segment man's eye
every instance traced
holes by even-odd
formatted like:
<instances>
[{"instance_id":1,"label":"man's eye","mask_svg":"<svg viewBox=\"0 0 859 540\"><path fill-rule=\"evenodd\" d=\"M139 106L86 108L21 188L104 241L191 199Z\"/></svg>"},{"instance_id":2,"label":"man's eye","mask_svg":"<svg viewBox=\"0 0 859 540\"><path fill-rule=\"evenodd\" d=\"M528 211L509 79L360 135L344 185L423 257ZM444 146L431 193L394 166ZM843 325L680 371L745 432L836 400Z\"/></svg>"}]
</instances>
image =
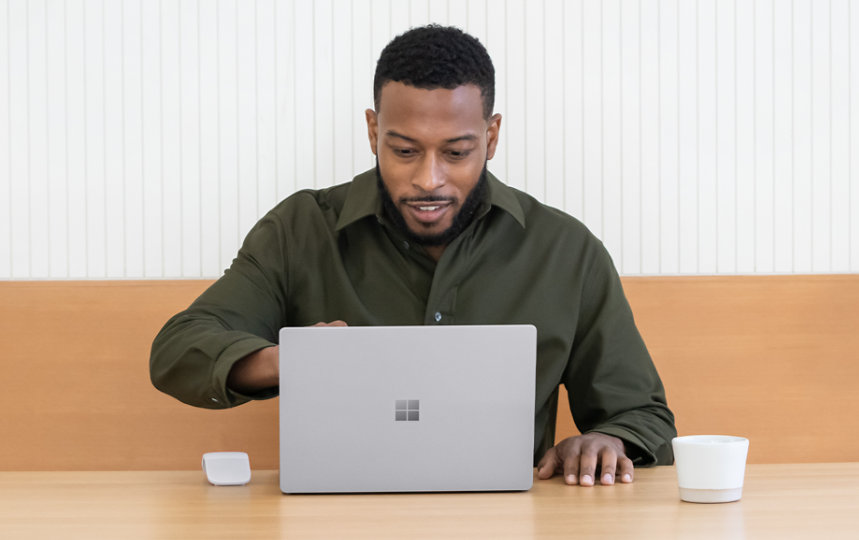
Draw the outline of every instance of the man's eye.
<instances>
[{"instance_id":1,"label":"man's eye","mask_svg":"<svg viewBox=\"0 0 859 540\"><path fill-rule=\"evenodd\" d=\"M449 156L454 159L463 159L467 157L470 153L470 150L464 150L460 151L456 150L451 150L449 151L448 152Z\"/></svg>"},{"instance_id":2,"label":"man's eye","mask_svg":"<svg viewBox=\"0 0 859 540\"><path fill-rule=\"evenodd\" d=\"M399 156L405 157L409 157L415 154L415 152L413 149L395 148L394 153Z\"/></svg>"}]
</instances>

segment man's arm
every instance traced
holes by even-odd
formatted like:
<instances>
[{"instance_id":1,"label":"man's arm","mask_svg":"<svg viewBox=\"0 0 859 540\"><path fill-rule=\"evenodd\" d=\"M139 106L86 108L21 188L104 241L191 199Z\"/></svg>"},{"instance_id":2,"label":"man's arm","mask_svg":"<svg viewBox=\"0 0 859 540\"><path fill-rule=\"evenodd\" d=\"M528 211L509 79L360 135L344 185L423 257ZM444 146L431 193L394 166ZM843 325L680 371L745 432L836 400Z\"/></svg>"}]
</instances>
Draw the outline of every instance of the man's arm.
<instances>
[{"instance_id":1,"label":"man's arm","mask_svg":"<svg viewBox=\"0 0 859 540\"><path fill-rule=\"evenodd\" d=\"M563 382L567 388L573 417L583 434L562 441L546 453L538 464L539 477L546 478L563 471L568 482L592 486L597 470L603 470L599 481L613 484L616 471L623 482L627 473L632 481L631 465L671 464L673 460L670 442L676 434L673 415L666 405L664 389L648 352L634 322L631 310L623 292L620 280L607 252L600 245L583 288L579 320L571 357L563 376Z\"/></svg>"},{"instance_id":2,"label":"man's arm","mask_svg":"<svg viewBox=\"0 0 859 540\"><path fill-rule=\"evenodd\" d=\"M230 390L242 394L253 394L268 389L279 387L279 346L265 348L250 354L235 363L229 373L227 380L227 386ZM313 325L314 327L329 326L348 326L344 321L338 320L328 323L321 322Z\"/></svg>"},{"instance_id":3,"label":"man's arm","mask_svg":"<svg viewBox=\"0 0 859 540\"><path fill-rule=\"evenodd\" d=\"M275 381L271 386L259 386L254 393L242 393L229 388L227 381L234 365L254 353L272 348L277 342L279 328L286 325L285 317L286 293L285 277L287 273L284 241L279 223L270 215L261 220L249 233L237 257L224 275L208 289L187 309L170 319L154 339L150 359L150 373L153 384L160 390L194 406L209 408L226 408L254 399L276 396L276 381L268 374L267 382Z\"/></svg>"},{"instance_id":4,"label":"man's arm","mask_svg":"<svg viewBox=\"0 0 859 540\"><path fill-rule=\"evenodd\" d=\"M233 364L227 378L227 387L234 392L247 395L256 393L269 388L279 387L279 346L265 348L250 354Z\"/></svg>"}]
</instances>

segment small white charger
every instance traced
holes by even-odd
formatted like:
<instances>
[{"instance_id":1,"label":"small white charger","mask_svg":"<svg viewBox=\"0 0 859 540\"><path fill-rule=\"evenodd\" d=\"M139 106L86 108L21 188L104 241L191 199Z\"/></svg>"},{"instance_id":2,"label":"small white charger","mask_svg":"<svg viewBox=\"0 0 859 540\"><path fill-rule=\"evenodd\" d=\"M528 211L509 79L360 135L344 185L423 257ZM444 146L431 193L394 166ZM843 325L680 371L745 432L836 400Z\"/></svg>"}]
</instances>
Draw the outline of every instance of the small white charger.
<instances>
[{"instance_id":1,"label":"small white charger","mask_svg":"<svg viewBox=\"0 0 859 540\"><path fill-rule=\"evenodd\" d=\"M250 481L251 477L251 472L248 455L244 452L211 452L203 454L202 460L202 468L207 478L210 483L217 486L244 485Z\"/></svg>"}]
</instances>

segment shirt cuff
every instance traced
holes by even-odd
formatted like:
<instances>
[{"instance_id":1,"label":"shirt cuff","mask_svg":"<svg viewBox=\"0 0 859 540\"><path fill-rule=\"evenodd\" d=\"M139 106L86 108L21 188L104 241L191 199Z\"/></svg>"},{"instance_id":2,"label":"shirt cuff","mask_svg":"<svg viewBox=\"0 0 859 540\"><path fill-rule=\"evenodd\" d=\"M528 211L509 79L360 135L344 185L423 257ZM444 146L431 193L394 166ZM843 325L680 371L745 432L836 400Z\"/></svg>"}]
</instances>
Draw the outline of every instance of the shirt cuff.
<instances>
[{"instance_id":1,"label":"shirt cuff","mask_svg":"<svg viewBox=\"0 0 859 540\"><path fill-rule=\"evenodd\" d=\"M253 400L268 399L278 394L278 388L265 389L251 395L242 394L227 388L227 378L231 369L236 362L248 355L262 349L277 345L262 338L254 336L249 336L233 343L223 350L217 360L211 375L211 394L209 398L213 408L224 408L233 407Z\"/></svg>"},{"instance_id":2,"label":"shirt cuff","mask_svg":"<svg viewBox=\"0 0 859 540\"><path fill-rule=\"evenodd\" d=\"M634 466L648 466L656 464L657 457L634 432L619 426L606 426L591 430L588 432L599 433L616 437L620 439L625 443L627 456L632 460Z\"/></svg>"}]
</instances>

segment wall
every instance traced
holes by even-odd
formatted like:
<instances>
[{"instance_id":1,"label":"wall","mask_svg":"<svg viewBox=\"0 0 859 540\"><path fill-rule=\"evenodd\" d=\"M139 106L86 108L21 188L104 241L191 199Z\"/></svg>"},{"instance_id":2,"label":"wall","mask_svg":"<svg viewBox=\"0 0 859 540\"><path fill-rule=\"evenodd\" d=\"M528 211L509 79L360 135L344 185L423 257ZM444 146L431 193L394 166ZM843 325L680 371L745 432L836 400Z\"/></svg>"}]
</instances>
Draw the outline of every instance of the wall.
<instances>
[{"instance_id":1,"label":"wall","mask_svg":"<svg viewBox=\"0 0 859 540\"><path fill-rule=\"evenodd\" d=\"M255 469L277 468L277 400L259 401L224 411L190 407L156 390L149 381L146 366L152 339L167 318L190 302L211 284L210 280L168 280L0 281L0 336L4 386L0 396L0 470L60 470L189 469L199 467L202 452L246 450ZM859 376L859 275L625 277L622 282L638 325L663 381L679 434L727 433L750 438L750 463L843 462L859 460L859 394L854 390ZM562 385L558 410L557 440L577 433Z\"/></svg>"},{"instance_id":2,"label":"wall","mask_svg":"<svg viewBox=\"0 0 859 540\"><path fill-rule=\"evenodd\" d=\"M512 184L582 219L607 244L622 274L838 273L859 271L859 98L859 2L847 0L741 0L539 1L333 0L310 2L219 0L0 0L0 279L216 277L228 265L245 233L261 214L295 189L335 184L372 165L362 114L370 104L373 63L386 41L409 26L434 21L459 25L481 38L495 60L498 85L497 110L503 114L501 147L490 168Z\"/></svg>"}]
</instances>

